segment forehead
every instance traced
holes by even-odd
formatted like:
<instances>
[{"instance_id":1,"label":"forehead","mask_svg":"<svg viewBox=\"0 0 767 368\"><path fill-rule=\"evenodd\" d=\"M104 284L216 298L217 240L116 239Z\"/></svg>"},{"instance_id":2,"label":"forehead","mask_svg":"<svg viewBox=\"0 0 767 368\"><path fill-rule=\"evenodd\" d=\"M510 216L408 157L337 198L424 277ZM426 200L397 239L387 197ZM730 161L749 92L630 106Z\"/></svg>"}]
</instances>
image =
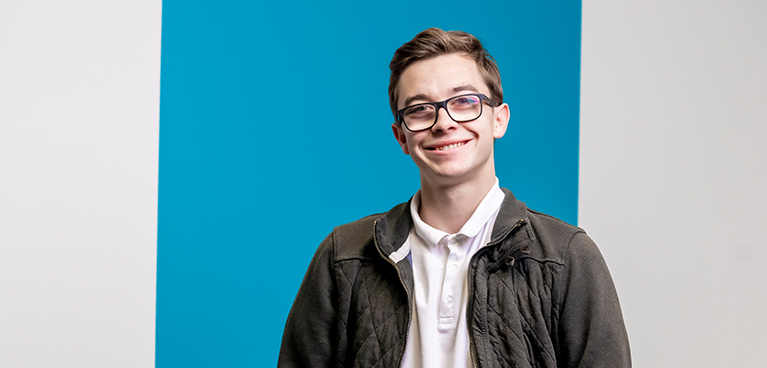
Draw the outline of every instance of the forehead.
<instances>
[{"instance_id":1,"label":"forehead","mask_svg":"<svg viewBox=\"0 0 767 368\"><path fill-rule=\"evenodd\" d=\"M479 72L476 62L465 54L452 53L418 61L409 66L403 71L397 88L398 96L398 108L404 107L407 100L417 96L418 101L424 100L439 101L453 96L460 90L468 92L472 89L476 92L488 94L488 89Z\"/></svg>"}]
</instances>

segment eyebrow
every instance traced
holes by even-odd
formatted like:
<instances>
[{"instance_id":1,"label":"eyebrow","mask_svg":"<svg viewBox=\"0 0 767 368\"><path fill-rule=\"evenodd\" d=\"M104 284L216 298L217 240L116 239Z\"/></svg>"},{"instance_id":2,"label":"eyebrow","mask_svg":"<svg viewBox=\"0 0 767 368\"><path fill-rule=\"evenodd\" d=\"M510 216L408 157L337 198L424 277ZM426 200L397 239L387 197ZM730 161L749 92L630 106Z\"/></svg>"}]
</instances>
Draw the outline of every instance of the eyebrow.
<instances>
[{"instance_id":1,"label":"eyebrow","mask_svg":"<svg viewBox=\"0 0 767 368\"><path fill-rule=\"evenodd\" d=\"M410 106L412 102L420 100L428 101L430 99L424 94L416 94L418 95L411 96L404 100L404 107ZM462 86L457 86L453 88L451 92L455 94L459 92L467 91L478 92L478 91L474 86L470 85L460 85Z\"/></svg>"}]
</instances>

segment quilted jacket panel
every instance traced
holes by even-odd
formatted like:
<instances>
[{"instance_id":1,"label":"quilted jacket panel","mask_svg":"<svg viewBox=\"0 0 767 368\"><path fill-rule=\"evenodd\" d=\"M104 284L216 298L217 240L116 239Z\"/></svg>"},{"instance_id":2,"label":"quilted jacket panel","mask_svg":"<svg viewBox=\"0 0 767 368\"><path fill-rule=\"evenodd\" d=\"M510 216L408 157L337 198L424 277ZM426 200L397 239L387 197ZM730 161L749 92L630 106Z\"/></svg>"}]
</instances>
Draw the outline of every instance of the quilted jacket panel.
<instances>
[{"instance_id":1,"label":"quilted jacket panel","mask_svg":"<svg viewBox=\"0 0 767 368\"><path fill-rule=\"evenodd\" d=\"M582 230L551 217L530 210L505 190L506 195L493 229L492 240L471 258L468 279L470 296L467 314L469 320L470 350L476 367L631 367L629 345L616 293L606 266L596 246ZM412 225L408 202L397 206L385 214L375 215L336 228L320 245L308 269L287 321L278 363L279 367L399 367L405 350L412 306L413 285L412 268L407 257L396 264L388 257L405 242Z\"/></svg>"}]
</instances>

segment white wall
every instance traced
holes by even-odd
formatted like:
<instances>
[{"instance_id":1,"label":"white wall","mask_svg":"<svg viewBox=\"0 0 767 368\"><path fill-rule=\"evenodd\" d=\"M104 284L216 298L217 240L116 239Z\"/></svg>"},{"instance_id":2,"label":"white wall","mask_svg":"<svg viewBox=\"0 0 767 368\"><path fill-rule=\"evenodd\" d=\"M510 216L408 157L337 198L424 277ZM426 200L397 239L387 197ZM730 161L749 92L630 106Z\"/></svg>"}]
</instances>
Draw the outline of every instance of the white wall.
<instances>
[{"instance_id":1,"label":"white wall","mask_svg":"<svg viewBox=\"0 0 767 368\"><path fill-rule=\"evenodd\" d=\"M154 365L154 336L160 59L161 0L73 1L39 1L3 0L0 4L0 367L149 367Z\"/></svg>"},{"instance_id":2,"label":"white wall","mask_svg":"<svg viewBox=\"0 0 767 368\"><path fill-rule=\"evenodd\" d=\"M760 0L717 0L713 1L667 0L624 1L586 0L583 5L581 135L579 223L596 240L605 255L618 288L631 342L635 367L764 367L763 350L767 343L767 268L760 262L767 257L767 140L767 2Z\"/></svg>"}]
</instances>

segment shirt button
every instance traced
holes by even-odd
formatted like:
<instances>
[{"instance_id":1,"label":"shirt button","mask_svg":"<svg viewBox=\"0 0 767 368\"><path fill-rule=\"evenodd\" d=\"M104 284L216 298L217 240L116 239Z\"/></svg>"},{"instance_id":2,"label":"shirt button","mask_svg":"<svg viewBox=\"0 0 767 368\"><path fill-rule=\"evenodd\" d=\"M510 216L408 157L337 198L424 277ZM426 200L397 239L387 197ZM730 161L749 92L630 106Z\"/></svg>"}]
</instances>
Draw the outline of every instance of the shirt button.
<instances>
[{"instance_id":1,"label":"shirt button","mask_svg":"<svg viewBox=\"0 0 767 368\"><path fill-rule=\"evenodd\" d=\"M453 300L452 296L448 296L446 299L446 303L448 306L452 305Z\"/></svg>"},{"instance_id":2,"label":"shirt button","mask_svg":"<svg viewBox=\"0 0 767 368\"><path fill-rule=\"evenodd\" d=\"M458 265L455 264L451 266L451 271L455 273L456 272L457 272L459 268Z\"/></svg>"}]
</instances>

